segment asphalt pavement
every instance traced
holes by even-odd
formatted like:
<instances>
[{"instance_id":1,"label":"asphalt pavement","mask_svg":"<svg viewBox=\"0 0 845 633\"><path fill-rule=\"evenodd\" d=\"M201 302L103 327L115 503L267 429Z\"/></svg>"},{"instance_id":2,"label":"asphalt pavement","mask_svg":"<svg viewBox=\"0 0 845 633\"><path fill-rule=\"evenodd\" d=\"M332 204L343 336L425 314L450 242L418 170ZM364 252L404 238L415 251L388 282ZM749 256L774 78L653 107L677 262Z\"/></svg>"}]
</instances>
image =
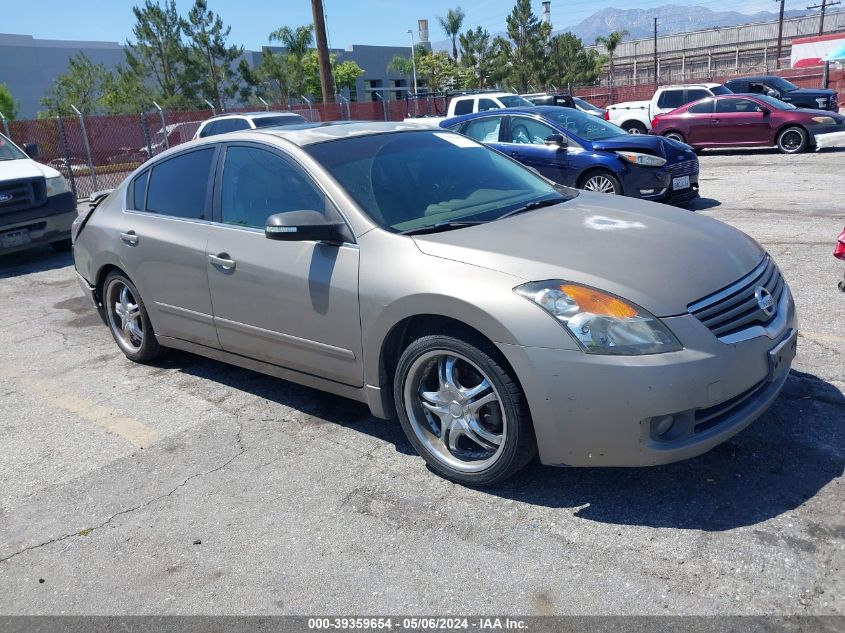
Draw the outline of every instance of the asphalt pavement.
<instances>
[{"instance_id":1,"label":"asphalt pavement","mask_svg":"<svg viewBox=\"0 0 845 633\"><path fill-rule=\"evenodd\" d=\"M638 614L845 614L845 294L835 288L845 266L831 257L835 237L845 224L845 150L784 157L770 151L708 153L702 156L702 197L695 208L748 232L772 253L793 289L801 325L798 355L784 392L769 412L739 435L702 457L673 465L643 469L557 469L535 465L500 487L475 491L434 476L412 452L397 423L372 418L364 405L185 353L172 353L148 367L127 361L77 287L70 257L41 249L0 260L0 614L403 614L407 613Z\"/></svg>"}]
</instances>

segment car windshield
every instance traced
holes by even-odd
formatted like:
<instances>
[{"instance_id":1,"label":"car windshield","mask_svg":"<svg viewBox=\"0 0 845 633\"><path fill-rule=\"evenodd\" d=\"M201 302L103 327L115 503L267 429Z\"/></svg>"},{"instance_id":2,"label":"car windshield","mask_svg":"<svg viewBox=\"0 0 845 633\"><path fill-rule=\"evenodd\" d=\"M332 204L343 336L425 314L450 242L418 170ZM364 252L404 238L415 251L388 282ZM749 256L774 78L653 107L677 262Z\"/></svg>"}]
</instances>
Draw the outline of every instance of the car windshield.
<instances>
[{"instance_id":1,"label":"car windshield","mask_svg":"<svg viewBox=\"0 0 845 633\"><path fill-rule=\"evenodd\" d=\"M718 95L733 94L733 91L727 87L723 85L718 85L710 88L711 93L714 95Z\"/></svg>"},{"instance_id":2,"label":"car windshield","mask_svg":"<svg viewBox=\"0 0 845 633\"><path fill-rule=\"evenodd\" d=\"M299 115L281 115L277 116L265 116L253 118L253 122L256 128L262 128L300 124L306 122L305 118Z\"/></svg>"},{"instance_id":3,"label":"car windshield","mask_svg":"<svg viewBox=\"0 0 845 633\"><path fill-rule=\"evenodd\" d=\"M4 136L0 133L0 160L14 160L26 158L26 154L19 149Z\"/></svg>"},{"instance_id":4,"label":"car windshield","mask_svg":"<svg viewBox=\"0 0 845 633\"><path fill-rule=\"evenodd\" d=\"M792 104L787 103L776 98L765 95L755 95L756 98L765 103L776 109L783 110L790 110L797 108Z\"/></svg>"},{"instance_id":5,"label":"car windshield","mask_svg":"<svg viewBox=\"0 0 845 633\"><path fill-rule=\"evenodd\" d=\"M560 112L550 112L544 113L545 117L579 138L590 141L596 141L624 135L627 133L619 127L602 119L577 110L562 108Z\"/></svg>"},{"instance_id":6,"label":"car windshield","mask_svg":"<svg viewBox=\"0 0 845 633\"><path fill-rule=\"evenodd\" d=\"M391 231L402 232L451 223L490 221L535 202L570 199L576 192L564 193L542 178L508 158L466 137L447 131L418 131L367 135L319 143L306 147L306 151L329 172L374 222Z\"/></svg>"},{"instance_id":7,"label":"car windshield","mask_svg":"<svg viewBox=\"0 0 845 633\"><path fill-rule=\"evenodd\" d=\"M777 90L781 92L790 92L798 89L798 87L790 82L782 78L778 77L768 77L765 81Z\"/></svg>"},{"instance_id":8,"label":"car windshield","mask_svg":"<svg viewBox=\"0 0 845 633\"><path fill-rule=\"evenodd\" d=\"M509 96L501 96L497 99L506 107L532 107L534 104L530 101L520 96L513 95Z\"/></svg>"},{"instance_id":9,"label":"car windshield","mask_svg":"<svg viewBox=\"0 0 845 633\"><path fill-rule=\"evenodd\" d=\"M574 96L573 100L576 105L580 108L590 111L600 112L604 113L604 110L584 100Z\"/></svg>"}]
</instances>

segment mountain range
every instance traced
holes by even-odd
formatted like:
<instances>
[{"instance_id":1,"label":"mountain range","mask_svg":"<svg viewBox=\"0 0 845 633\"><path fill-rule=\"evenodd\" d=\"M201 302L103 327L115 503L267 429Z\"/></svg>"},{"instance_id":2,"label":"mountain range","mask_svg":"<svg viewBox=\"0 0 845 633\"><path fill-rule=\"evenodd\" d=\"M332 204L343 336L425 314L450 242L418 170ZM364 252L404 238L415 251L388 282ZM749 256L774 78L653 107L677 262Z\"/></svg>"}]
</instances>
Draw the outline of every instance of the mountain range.
<instances>
[{"instance_id":1,"label":"mountain range","mask_svg":"<svg viewBox=\"0 0 845 633\"><path fill-rule=\"evenodd\" d=\"M658 34L673 34L711 28L774 20L778 18L778 13L765 11L750 14L733 11L715 11L703 6L682 6L669 4L652 9L626 9L608 8L600 10L574 25L554 29L555 34L570 32L581 38L585 45L593 44L597 36L607 35L613 31L625 29L630 33L625 39L637 39L651 36L653 32L653 18L658 17ZM447 40L432 42L432 49L437 50L451 51L451 42ZM807 14L804 10L787 10L784 17L795 17ZM558 24L565 20L554 12L555 4L552 4L552 22ZM494 34L507 36L503 30Z\"/></svg>"}]
</instances>

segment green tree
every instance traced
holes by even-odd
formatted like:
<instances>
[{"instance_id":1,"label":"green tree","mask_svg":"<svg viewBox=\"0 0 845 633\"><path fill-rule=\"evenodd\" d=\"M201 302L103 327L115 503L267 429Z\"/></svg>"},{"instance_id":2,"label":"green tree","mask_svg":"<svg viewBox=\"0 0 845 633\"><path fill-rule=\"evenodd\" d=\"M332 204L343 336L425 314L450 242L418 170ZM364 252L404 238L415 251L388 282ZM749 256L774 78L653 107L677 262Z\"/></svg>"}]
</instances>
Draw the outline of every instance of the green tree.
<instances>
[{"instance_id":1,"label":"green tree","mask_svg":"<svg viewBox=\"0 0 845 633\"><path fill-rule=\"evenodd\" d=\"M452 57L456 62L458 58L457 39L465 18L465 13L459 6L454 9L449 9L445 18L438 16L437 19L446 35L451 38L452 46Z\"/></svg>"},{"instance_id":2,"label":"green tree","mask_svg":"<svg viewBox=\"0 0 845 633\"><path fill-rule=\"evenodd\" d=\"M418 76L423 79L431 92L439 92L452 88L461 83L463 73L454 60L442 51L432 52L427 51L426 55L417 59Z\"/></svg>"},{"instance_id":3,"label":"green tree","mask_svg":"<svg viewBox=\"0 0 845 633\"><path fill-rule=\"evenodd\" d=\"M193 77L197 80L200 96L212 102L221 110L225 109L227 99L231 98L237 91L238 77L232 70L234 64L242 55L244 48L226 44L232 27L224 25L220 16L208 9L207 0L195 0L186 20L182 20L181 28L188 39L188 64L191 68Z\"/></svg>"},{"instance_id":4,"label":"green tree","mask_svg":"<svg viewBox=\"0 0 845 633\"><path fill-rule=\"evenodd\" d=\"M460 59L461 65L467 70L465 87L471 89L488 88L492 73L493 50L491 44L489 31L477 26L475 30L471 29L460 35L461 54Z\"/></svg>"},{"instance_id":5,"label":"green tree","mask_svg":"<svg viewBox=\"0 0 845 633\"><path fill-rule=\"evenodd\" d=\"M611 104L614 100L614 60L615 52L618 46L627 35L629 35L629 31L625 30L611 32L608 36L601 36L597 37L595 43L604 47L606 51L609 62L609 97Z\"/></svg>"},{"instance_id":6,"label":"green tree","mask_svg":"<svg viewBox=\"0 0 845 633\"><path fill-rule=\"evenodd\" d=\"M19 104L13 97L6 84L4 83L0 83L0 113L1 111L7 120L15 120L19 110Z\"/></svg>"},{"instance_id":7,"label":"green tree","mask_svg":"<svg viewBox=\"0 0 845 633\"><path fill-rule=\"evenodd\" d=\"M336 64L332 62L332 72L336 89L339 91L344 88L350 91L354 90L358 79L364 74L364 70L357 65L353 60L346 60Z\"/></svg>"},{"instance_id":8,"label":"green tree","mask_svg":"<svg viewBox=\"0 0 845 633\"><path fill-rule=\"evenodd\" d=\"M566 86L570 89L573 85L593 83L597 78L604 60L594 49L586 50L580 38L570 33L563 33L552 38L550 49L550 63L547 69L551 71L550 79L558 87Z\"/></svg>"},{"instance_id":9,"label":"green tree","mask_svg":"<svg viewBox=\"0 0 845 633\"><path fill-rule=\"evenodd\" d=\"M519 91L527 91L530 83L543 83L546 58L546 47L550 32L550 26L542 21L532 10L530 0L517 0L513 10L507 18L507 31L509 42L498 37L494 42L494 54L498 58L496 62L500 68L499 73L509 85L514 85Z\"/></svg>"},{"instance_id":10,"label":"green tree","mask_svg":"<svg viewBox=\"0 0 845 633\"><path fill-rule=\"evenodd\" d=\"M354 89L357 79L365 72L354 61L348 60L338 64L336 55L330 54L330 62L335 85L338 90L343 88ZM322 90L319 73L319 65L316 50L309 50L303 58L305 94L311 95L320 100L325 100Z\"/></svg>"},{"instance_id":11,"label":"green tree","mask_svg":"<svg viewBox=\"0 0 845 633\"><path fill-rule=\"evenodd\" d=\"M149 100L155 99L161 106L184 107L197 105L196 94L196 79L193 69L188 65L189 52L183 41L183 20L178 14L174 0L165 0L163 6L152 0L145 0L144 5L132 7L137 22L133 28L134 42L127 41L125 51L127 66L137 79L140 85L149 85Z\"/></svg>"},{"instance_id":12,"label":"green tree","mask_svg":"<svg viewBox=\"0 0 845 633\"><path fill-rule=\"evenodd\" d=\"M93 114L99 109L104 83L108 82L110 74L102 64L94 64L83 52L79 52L74 56L69 58L68 67L65 73L58 76L53 85L46 93L41 102L47 109L48 115L53 116L59 115L64 116L75 115L72 105L84 114Z\"/></svg>"},{"instance_id":13,"label":"green tree","mask_svg":"<svg viewBox=\"0 0 845 633\"><path fill-rule=\"evenodd\" d=\"M314 29L313 25L305 25L293 29L287 26L282 27L272 32L269 36L270 42L279 42L286 50L284 55L285 65L287 65L289 94L296 97L300 97L306 92L304 63L305 59L313 44L313 35Z\"/></svg>"},{"instance_id":14,"label":"green tree","mask_svg":"<svg viewBox=\"0 0 845 633\"><path fill-rule=\"evenodd\" d=\"M119 66L113 72L107 73L103 78L101 85L101 94L99 101L107 114L135 114L146 111L152 106L152 102L155 98L147 85L129 67Z\"/></svg>"}]
</instances>

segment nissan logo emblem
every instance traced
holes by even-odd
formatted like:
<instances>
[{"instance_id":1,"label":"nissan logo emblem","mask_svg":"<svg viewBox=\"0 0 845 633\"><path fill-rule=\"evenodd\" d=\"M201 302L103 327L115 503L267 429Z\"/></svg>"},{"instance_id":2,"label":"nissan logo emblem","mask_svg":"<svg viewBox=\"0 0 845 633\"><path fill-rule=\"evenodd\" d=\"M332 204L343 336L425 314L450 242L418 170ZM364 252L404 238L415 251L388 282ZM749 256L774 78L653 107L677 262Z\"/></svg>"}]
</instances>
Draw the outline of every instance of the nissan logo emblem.
<instances>
[{"instance_id":1,"label":"nissan logo emblem","mask_svg":"<svg viewBox=\"0 0 845 633\"><path fill-rule=\"evenodd\" d=\"M755 297L760 308L768 317L771 317L775 312L774 300L772 295L764 286L758 286L755 291Z\"/></svg>"}]
</instances>

